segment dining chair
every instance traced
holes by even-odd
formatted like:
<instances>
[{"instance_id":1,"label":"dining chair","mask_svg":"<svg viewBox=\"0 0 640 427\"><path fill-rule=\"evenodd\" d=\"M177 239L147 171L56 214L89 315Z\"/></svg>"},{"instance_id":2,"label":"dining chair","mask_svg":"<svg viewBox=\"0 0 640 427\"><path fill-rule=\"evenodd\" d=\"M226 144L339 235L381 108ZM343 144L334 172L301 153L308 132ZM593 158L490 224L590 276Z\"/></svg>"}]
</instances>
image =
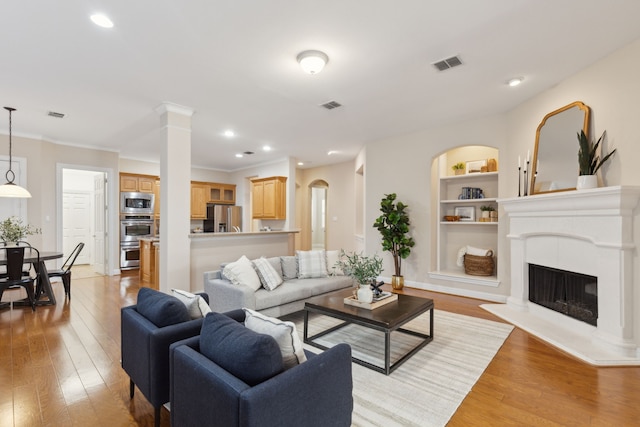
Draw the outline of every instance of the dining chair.
<instances>
[{"instance_id":1,"label":"dining chair","mask_svg":"<svg viewBox=\"0 0 640 427\"><path fill-rule=\"evenodd\" d=\"M52 270L48 272L49 278L56 277L60 277L62 280L66 296L71 299L70 291L71 279L71 269L78 256L86 244L80 242L65 261L61 268L56 270Z\"/></svg>"},{"instance_id":2,"label":"dining chair","mask_svg":"<svg viewBox=\"0 0 640 427\"><path fill-rule=\"evenodd\" d=\"M25 256L25 252L28 251L28 258L35 259L39 263L39 250L30 246L0 246L0 251L4 251L6 263L6 277L0 278L0 301L5 290L23 287L26 291L29 303L33 311L35 311L36 302L34 288L37 276L33 277L23 270Z\"/></svg>"}]
</instances>

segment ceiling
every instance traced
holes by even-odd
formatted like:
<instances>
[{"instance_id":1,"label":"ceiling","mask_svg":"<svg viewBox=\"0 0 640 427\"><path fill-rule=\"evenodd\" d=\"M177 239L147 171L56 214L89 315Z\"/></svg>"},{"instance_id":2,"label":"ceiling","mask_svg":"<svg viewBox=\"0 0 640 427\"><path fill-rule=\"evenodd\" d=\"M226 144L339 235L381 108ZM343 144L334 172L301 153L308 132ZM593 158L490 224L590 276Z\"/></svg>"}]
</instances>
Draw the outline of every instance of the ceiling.
<instances>
[{"instance_id":1,"label":"ceiling","mask_svg":"<svg viewBox=\"0 0 640 427\"><path fill-rule=\"evenodd\" d=\"M33 0L7 2L0 13L0 35L3 42L0 72L0 103L18 109L13 115L13 135L40 138L57 143L115 150L122 157L159 162L160 120L154 108L166 101L195 109L192 122L192 165L230 171L291 156L311 167L350 160L369 141L487 115L505 112L630 42L640 38L640 2L636 0L482 0L400 0L181 0ZM323 50L331 59L321 74L303 74L296 61L297 54L308 49ZM439 73L432 63L458 54L464 65ZM111 30L95 26L88 17L98 11L107 14L116 25ZM504 83L515 75L526 78L520 86L511 89ZM318 105L334 99L343 106L329 111ZM65 114L63 120L47 116L49 110ZM8 120L0 120L0 132L7 133ZM253 150L254 154L236 159L235 153ZM237 132L232 139L222 135L227 128ZM273 148L269 153L261 151L265 143Z\"/></svg>"}]
</instances>

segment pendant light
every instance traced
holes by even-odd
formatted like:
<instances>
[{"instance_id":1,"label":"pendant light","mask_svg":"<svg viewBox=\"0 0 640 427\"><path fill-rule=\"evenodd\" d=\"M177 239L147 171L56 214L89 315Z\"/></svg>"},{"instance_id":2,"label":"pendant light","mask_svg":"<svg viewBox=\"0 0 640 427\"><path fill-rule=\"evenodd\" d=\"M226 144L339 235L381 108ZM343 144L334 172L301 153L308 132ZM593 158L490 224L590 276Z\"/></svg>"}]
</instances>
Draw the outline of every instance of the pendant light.
<instances>
[{"instance_id":1,"label":"pendant light","mask_svg":"<svg viewBox=\"0 0 640 427\"><path fill-rule=\"evenodd\" d=\"M7 182L0 186L0 197L23 198L32 198L31 194L24 188L14 183L15 178L15 174L12 170L12 113L16 109L9 107L4 107L9 113L9 169L5 175Z\"/></svg>"}]
</instances>

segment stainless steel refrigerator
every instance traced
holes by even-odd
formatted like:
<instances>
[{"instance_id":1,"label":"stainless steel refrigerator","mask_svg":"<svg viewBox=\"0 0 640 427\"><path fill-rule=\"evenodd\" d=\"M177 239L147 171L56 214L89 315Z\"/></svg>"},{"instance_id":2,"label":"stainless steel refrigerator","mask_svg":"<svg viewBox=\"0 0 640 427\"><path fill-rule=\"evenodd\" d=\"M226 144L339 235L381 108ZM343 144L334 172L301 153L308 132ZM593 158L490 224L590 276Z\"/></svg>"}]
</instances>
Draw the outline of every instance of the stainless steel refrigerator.
<instances>
[{"instance_id":1,"label":"stainless steel refrigerator","mask_svg":"<svg viewBox=\"0 0 640 427\"><path fill-rule=\"evenodd\" d=\"M203 221L203 232L238 232L242 231L242 206L216 205L207 205L207 219Z\"/></svg>"}]
</instances>

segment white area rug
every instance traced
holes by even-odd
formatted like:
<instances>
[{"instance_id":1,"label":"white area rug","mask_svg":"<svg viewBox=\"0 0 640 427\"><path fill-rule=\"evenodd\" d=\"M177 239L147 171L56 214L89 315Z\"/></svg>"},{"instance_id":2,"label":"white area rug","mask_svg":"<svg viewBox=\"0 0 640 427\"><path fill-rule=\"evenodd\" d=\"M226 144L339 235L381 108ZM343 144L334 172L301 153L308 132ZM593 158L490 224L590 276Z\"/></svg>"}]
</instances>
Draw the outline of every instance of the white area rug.
<instances>
[{"instance_id":1,"label":"white area rug","mask_svg":"<svg viewBox=\"0 0 640 427\"><path fill-rule=\"evenodd\" d=\"M434 340L403 364L389 376L374 371L353 363L354 399L353 425L389 427L396 426L445 426L513 329L511 325L435 310ZM340 342L348 342L352 347L352 352L367 360L383 367L384 334L361 326L350 325L340 330L322 337L319 341L328 346ZM413 346L416 338L394 332L392 336L392 361L396 360L407 346ZM335 319L326 316L310 315L310 336L337 323ZM428 313L407 324L405 328L429 334L429 317ZM302 340L303 326L303 314L297 313L285 318L295 322ZM304 345L310 351L319 352L317 348Z\"/></svg>"}]
</instances>

